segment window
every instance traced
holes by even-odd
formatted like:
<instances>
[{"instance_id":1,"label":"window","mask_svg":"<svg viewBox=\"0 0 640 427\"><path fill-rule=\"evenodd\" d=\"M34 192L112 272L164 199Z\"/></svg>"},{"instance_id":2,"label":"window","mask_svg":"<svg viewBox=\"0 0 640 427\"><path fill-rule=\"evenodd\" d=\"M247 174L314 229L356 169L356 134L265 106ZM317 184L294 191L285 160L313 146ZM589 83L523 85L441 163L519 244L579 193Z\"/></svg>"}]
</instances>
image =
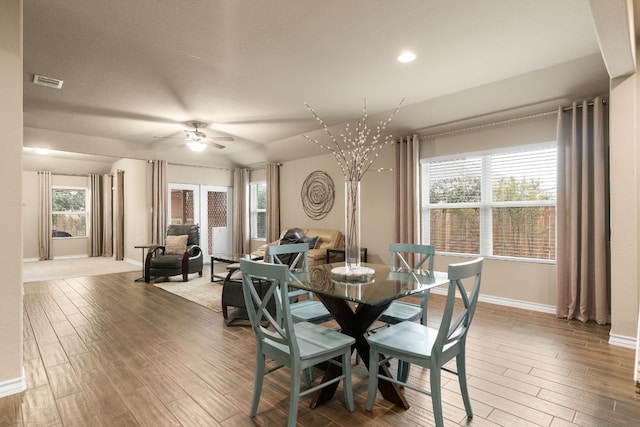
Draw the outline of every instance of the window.
<instances>
[{"instance_id":1,"label":"window","mask_svg":"<svg viewBox=\"0 0 640 427\"><path fill-rule=\"evenodd\" d=\"M87 237L87 221L88 213L86 208L87 204L87 188L82 188L54 187L52 190L52 237Z\"/></svg>"},{"instance_id":2,"label":"window","mask_svg":"<svg viewBox=\"0 0 640 427\"><path fill-rule=\"evenodd\" d=\"M250 183L250 204L251 226L251 239L266 239L266 181Z\"/></svg>"},{"instance_id":3,"label":"window","mask_svg":"<svg viewBox=\"0 0 640 427\"><path fill-rule=\"evenodd\" d=\"M544 260L555 260L556 178L556 143L522 147L516 150L463 156L455 159L432 159L422 163L423 241L435 246L437 251L447 253Z\"/></svg>"}]
</instances>

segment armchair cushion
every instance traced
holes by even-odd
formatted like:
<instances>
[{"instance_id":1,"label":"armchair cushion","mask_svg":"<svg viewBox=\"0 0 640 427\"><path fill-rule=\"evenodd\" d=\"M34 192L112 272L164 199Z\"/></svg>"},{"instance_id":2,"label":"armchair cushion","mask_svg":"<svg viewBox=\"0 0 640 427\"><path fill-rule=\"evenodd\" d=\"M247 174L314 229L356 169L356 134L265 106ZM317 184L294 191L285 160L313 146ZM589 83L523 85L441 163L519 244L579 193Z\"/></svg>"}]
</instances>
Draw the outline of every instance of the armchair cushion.
<instances>
[{"instance_id":1,"label":"armchair cushion","mask_svg":"<svg viewBox=\"0 0 640 427\"><path fill-rule=\"evenodd\" d=\"M165 249L165 254L172 254L181 255L185 253L187 249L187 245L188 235L176 235L178 236L171 235L166 236Z\"/></svg>"},{"instance_id":2,"label":"armchair cushion","mask_svg":"<svg viewBox=\"0 0 640 427\"><path fill-rule=\"evenodd\" d=\"M200 241L199 224L181 224L183 225L174 224L168 225L167 236L172 235L176 236L179 235L188 235L187 245L200 245Z\"/></svg>"}]
</instances>

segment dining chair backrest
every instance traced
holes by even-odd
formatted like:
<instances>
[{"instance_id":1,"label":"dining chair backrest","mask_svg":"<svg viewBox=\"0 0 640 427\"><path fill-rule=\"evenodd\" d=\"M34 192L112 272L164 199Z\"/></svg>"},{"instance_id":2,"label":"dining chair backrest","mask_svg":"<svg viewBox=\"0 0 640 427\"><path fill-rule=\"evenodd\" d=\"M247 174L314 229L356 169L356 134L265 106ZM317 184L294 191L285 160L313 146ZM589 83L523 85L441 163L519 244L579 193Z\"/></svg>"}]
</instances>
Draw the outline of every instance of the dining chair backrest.
<instances>
[{"instance_id":1,"label":"dining chair backrest","mask_svg":"<svg viewBox=\"0 0 640 427\"><path fill-rule=\"evenodd\" d=\"M289 309L288 284L291 277L288 266L284 265L241 259L240 266L242 277L242 282L246 308L250 322L256 336L256 342L259 347L266 340L288 347L291 358L299 358L299 350L295 335L291 313ZM275 300L277 314L275 318L268 310L268 304L271 299ZM263 290L266 284L266 292L261 296L257 291L256 281L261 281Z\"/></svg>"},{"instance_id":2,"label":"dining chair backrest","mask_svg":"<svg viewBox=\"0 0 640 427\"><path fill-rule=\"evenodd\" d=\"M429 275L433 275L434 265L435 246L428 245L399 243L389 243L389 250L391 255L390 264L392 271L396 271L399 269L405 269L411 271L423 270Z\"/></svg>"},{"instance_id":3,"label":"dining chair backrest","mask_svg":"<svg viewBox=\"0 0 640 427\"><path fill-rule=\"evenodd\" d=\"M448 274L449 282L446 302L436 340L432 351L433 357L437 357L436 355L458 345L464 345L464 341L475 312L478 298L481 280L482 265L483 259L479 258L471 261L455 264L450 264L448 268ZM455 309L456 292L460 294L462 306L454 320ZM468 282L472 281L471 289L469 293L466 288L464 282Z\"/></svg>"},{"instance_id":4,"label":"dining chair backrest","mask_svg":"<svg viewBox=\"0 0 640 427\"><path fill-rule=\"evenodd\" d=\"M288 265L290 271L296 270L308 272L308 257L309 245L306 243L296 243L292 244L288 244L268 246L265 252L265 262Z\"/></svg>"},{"instance_id":5,"label":"dining chair backrest","mask_svg":"<svg viewBox=\"0 0 640 427\"><path fill-rule=\"evenodd\" d=\"M289 270L292 274L308 273L309 269L308 264L308 257L309 245L306 243L297 243L293 244L289 244L268 246L265 253L265 261L269 263L280 264L287 265ZM313 296L311 292L298 289L289 289L289 297L294 297L302 295L306 295L307 299L312 300Z\"/></svg>"}]
</instances>

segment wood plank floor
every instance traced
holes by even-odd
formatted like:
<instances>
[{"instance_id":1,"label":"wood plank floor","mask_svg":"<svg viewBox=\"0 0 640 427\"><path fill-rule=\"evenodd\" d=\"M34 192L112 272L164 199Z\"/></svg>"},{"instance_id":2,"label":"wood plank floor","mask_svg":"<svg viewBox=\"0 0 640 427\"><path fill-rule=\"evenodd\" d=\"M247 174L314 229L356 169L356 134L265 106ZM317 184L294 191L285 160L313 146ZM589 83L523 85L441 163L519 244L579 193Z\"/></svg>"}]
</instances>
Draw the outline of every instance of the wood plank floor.
<instances>
[{"instance_id":1,"label":"wood plank floor","mask_svg":"<svg viewBox=\"0 0 640 427\"><path fill-rule=\"evenodd\" d=\"M274 426L286 424L288 400L288 372L281 370L267 377L257 418L248 417L253 384L255 340L249 327L224 327L221 315L150 285L133 282L140 272L134 272L24 284L24 363L28 389L23 393L0 399L0 426L198 426ZM633 376L634 351L606 344L610 328L557 319L550 315L480 303L469 334L467 367L474 418L467 421L455 377L443 374L443 402L446 426L640 426L640 402L635 399ZM378 397L372 413L365 411L367 373L362 364L355 366L353 374L356 411L350 414L344 407L341 386L332 402L314 410L308 408L310 397L302 397L297 424L304 426L400 426L433 425L430 398L406 389L411 408L403 411ZM430 301L430 320L436 321L442 298L435 294ZM411 372L412 381L428 381L428 372L414 367Z\"/></svg>"}]
</instances>

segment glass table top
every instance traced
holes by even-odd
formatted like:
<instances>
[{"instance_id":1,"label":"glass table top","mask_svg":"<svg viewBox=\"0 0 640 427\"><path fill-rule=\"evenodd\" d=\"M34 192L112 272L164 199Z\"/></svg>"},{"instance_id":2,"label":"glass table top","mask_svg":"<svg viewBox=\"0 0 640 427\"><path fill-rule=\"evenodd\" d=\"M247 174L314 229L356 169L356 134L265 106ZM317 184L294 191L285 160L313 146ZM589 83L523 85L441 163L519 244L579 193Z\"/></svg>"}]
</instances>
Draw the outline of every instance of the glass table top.
<instances>
[{"instance_id":1,"label":"glass table top","mask_svg":"<svg viewBox=\"0 0 640 427\"><path fill-rule=\"evenodd\" d=\"M439 286L446 285L449 281L446 272L436 272L431 276L424 270L412 271L403 270L392 271L389 265L363 263L362 266L375 270L371 275L348 278L333 275L331 269L345 264L339 263L314 266L310 268L308 273L294 273L294 279L288 284L290 286L310 291L319 294L370 305L377 305Z\"/></svg>"}]
</instances>

